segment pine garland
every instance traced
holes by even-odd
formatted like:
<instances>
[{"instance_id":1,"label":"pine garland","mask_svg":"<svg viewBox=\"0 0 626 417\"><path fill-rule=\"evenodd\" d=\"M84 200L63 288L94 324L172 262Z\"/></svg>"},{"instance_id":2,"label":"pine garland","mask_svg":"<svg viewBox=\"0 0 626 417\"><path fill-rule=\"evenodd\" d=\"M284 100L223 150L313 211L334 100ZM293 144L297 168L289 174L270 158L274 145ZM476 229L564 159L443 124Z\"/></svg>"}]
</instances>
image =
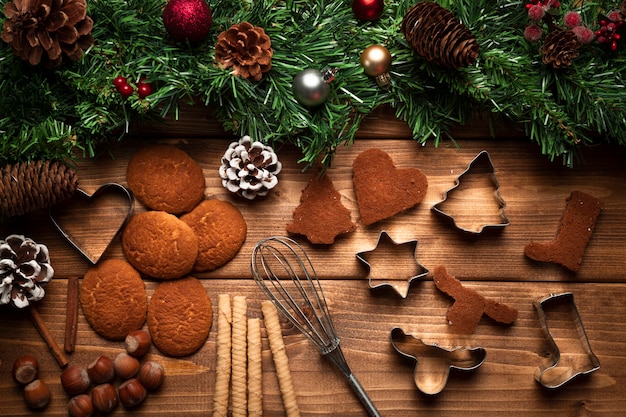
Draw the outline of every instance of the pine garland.
<instances>
[{"instance_id":1,"label":"pine garland","mask_svg":"<svg viewBox=\"0 0 626 417\"><path fill-rule=\"evenodd\" d=\"M363 118L380 105L392 105L398 118L408 123L416 140L437 142L449 136L449 131L479 112L517 123L551 160L560 156L570 167L580 146L609 142L626 146L624 78L626 63L621 45L615 52L596 42L581 47L581 53L570 68L555 70L542 63L538 44L524 40L524 29L528 24L527 2L504 0L438 0L440 5L452 11L476 36L481 52L475 65L450 71L425 61L410 48L400 30L403 17L416 0L386 1L384 15L372 23L357 20L347 0L210 0L214 23L207 38L197 46L173 42L162 25L163 0L90 0L87 13L94 21L94 43L79 62L67 63L54 70L30 66L14 56L9 45L0 41L0 164L6 164L37 159L52 160L66 159L80 151L84 157L92 157L99 145L124 138L135 120L179 114L179 103L200 101L212 109L227 131L275 146L288 142L302 149L302 162L309 165L321 159L328 166L336 149L352 143ZM259 83L234 76L216 66L214 52L218 33L243 20L263 28L273 42L272 68ZM292 78L304 68L338 68L328 101L312 110L299 104L292 93ZM392 54L392 87L387 91L381 90L359 65L360 52L372 44L384 44ZM615 2L574 0L560 6L561 16L570 10L580 11L586 24L593 29L598 26L599 16L619 7ZM148 98L121 97L111 82L120 74L137 83L143 77L157 87Z\"/></svg>"}]
</instances>

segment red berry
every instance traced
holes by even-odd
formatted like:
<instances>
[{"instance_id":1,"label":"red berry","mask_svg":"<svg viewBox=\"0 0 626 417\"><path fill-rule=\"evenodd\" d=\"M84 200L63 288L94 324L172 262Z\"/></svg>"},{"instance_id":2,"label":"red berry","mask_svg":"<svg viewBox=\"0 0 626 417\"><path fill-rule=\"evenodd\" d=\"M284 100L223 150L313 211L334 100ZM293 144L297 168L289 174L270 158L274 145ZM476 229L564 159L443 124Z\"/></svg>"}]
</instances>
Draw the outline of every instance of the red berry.
<instances>
[{"instance_id":1,"label":"red berry","mask_svg":"<svg viewBox=\"0 0 626 417\"><path fill-rule=\"evenodd\" d=\"M121 76L117 76L113 81L113 83L118 89L123 85L127 84L127 80L125 77Z\"/></svg>"},{"instance_id":2,"label":"red berry","mask_svg":"<svg viewBox=\"0 0 626 417\"><path fill-rule=\"evenodd\" d=\"M138 86L138 90L137 91L140 98L144 98L151 94L152 93L152 89L151 84L147 83L144 83L140 82Z\"/></svg>"},{"instance_id":3,"label":"red berry","mask_svg":"<svg viewBox=\"0 0 626 417\"><path fill-rule=\"evenodd\" d=\"M122 96L126 98L132 95L134 89L131 85L127 84L123 84L125 85L122 85L118 88L119 92Z\"/></svg>"}]
</instances>

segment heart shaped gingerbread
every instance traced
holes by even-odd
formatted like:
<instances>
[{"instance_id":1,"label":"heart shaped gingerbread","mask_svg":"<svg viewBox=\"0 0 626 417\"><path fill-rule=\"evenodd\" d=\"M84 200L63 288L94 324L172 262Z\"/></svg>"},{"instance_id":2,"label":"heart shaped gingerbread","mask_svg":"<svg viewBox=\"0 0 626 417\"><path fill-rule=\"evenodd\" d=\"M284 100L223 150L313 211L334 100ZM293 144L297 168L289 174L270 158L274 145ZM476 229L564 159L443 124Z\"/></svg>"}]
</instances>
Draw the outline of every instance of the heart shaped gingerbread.
<instances>
[{"instance_id":1,"label":"heart shaped gingerbread","mask_svg":"<svg viewBox=\"0 0 626 417\"><path fill-rule=\"evenodd\" d=\"M74 196L58 205L53 206L50 210L50 217L56 227L69 242L73 246L93 264L97 263L115 238L132 212L134 204L134 199L131 192L121 185L114 183L103 184L91 196L82 190L78 189Z\"/></svg>"},{"instance_id":2,"label":"heart shaped gingerbread","mask_svg":"<svg viewBox=\"0 0 626 417\"><path fill-rule=\"evenodd\" d=\"M398 169L389 155L385 152L377 148L371 148L360 153L353 162L353 182L362 224L367 226L379 221L393 216L416 205L423 200L426 194L428 183L426 176L418 168L408 168Z\"/></svg>"}]
</instances>

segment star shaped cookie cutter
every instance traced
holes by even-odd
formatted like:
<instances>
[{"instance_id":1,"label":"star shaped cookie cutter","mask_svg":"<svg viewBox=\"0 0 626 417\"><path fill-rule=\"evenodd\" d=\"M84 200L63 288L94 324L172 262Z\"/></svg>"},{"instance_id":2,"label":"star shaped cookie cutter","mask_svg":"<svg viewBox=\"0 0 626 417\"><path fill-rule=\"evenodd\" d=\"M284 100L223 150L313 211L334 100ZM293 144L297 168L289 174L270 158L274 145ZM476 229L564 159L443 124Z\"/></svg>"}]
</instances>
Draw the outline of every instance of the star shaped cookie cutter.
<instances>
[{"instance_id":1,"label":"star shaped cookie cutter","mask_svg":"<svg viewBox=\"0 0 626 417\"><path fill-rule=\"evenodd\" d=\"M423 278L430 271L417 261L417 253L418 240L412 240L400 243L396 243L389 235L386 231L381 231L379 235L375 248L367 251L361 251L356 254L357 259L363 263L368 269L368 284L371 289L377 289L383 287L390 287L395 291L403 298L407 297L411 282L415 279ZM404 272L406 277L399 277ZM412 262L408 262L409 256ZM376 285L373 281L379 281ZM397 258L402 255L404 258Z\"/></svg>"},{"instance_id":2,"label":"star shaped cookie cutter","mask_svg":"<svg viewBox=\"0 0 626 417\"><path fill-rule=\"evenodd\" d=\"M435 395L441 392L447 383L451 369L466 371L472 371L481 366L486 357L486 350L480 347L472 348L462 348L446 349L434 344L426 344L421 339L406 333L401 329L396 327L391 332L391 344L397 353L415 362L413 377L417 388L424 394Z\"/></svg>"},{"instance_id":3,"label":"star shaped cookie cutter","mask_svg":"<svg viewBox=\"0 0 626 417\"><path fill-rule=\"evenodd\" d=\"M546 359L536 370L534 376L536 381L547 388L554 389L559 388L578 376L590 374L600 368L600 363L591 348L574 300L574 295L570 292L558 294L552 294L548 296L534 301L534 306L539 316L542 328L548 340L550 354ZM553 337L553 333L558 334L558 341L572 350L562 353Z\"/></svg>"},{"instance_id":4,"label":"star shaped cookie cutter","mask_svg":"<svg viewBox=\"0 0 626 417\"><path fill-rule=\"evenodd\" d=\"M499 193L500 184L495 173L495 169L488 152L483 150L470 162L466 170L459 175L455 181L455 185L443 194L443 200L431 207L434 212L448 220L458 229L464 232L475 234L480 234L487 228L501 228L509 225L509 220L505 213L506 202ZM449 199L451 193L459 188L463 182L463 179L467 178L470 174L487 174L494 190L493 197L498 207L497 216L499 221L493 223L485 222L472 224L472 227L463 227L459 225L460 219L446 212L444 208Z\"/></svg>"}]
</instances>

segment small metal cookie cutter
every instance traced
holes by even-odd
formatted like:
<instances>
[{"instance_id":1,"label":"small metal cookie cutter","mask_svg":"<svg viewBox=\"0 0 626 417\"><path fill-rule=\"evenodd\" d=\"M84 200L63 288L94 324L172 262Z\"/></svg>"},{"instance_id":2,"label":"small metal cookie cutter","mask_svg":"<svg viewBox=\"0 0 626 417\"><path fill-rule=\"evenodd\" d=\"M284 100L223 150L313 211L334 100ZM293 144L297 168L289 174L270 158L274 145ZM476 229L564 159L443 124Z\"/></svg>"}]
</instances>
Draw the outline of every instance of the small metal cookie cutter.
<instances>
[{"instance_id":1,"label":"small metal cookie cutter","mask_svg":"<svg viewBox=\"0 0 626 417\"><path fill-rule=\"evenodd\" d=\"M500 184L495 173L495 169L488 152L483 150L470 162L466 170L459 175L455 181L455 185L443 194L443 200L431 207L434 212L442 216L453 223L456 228L464 232L475 234L480 234L487 228L501 228L510 224L509 220L505 213L506 202L499 193ZM492 183L494 188L494 198L499 207L499 212L500 222L489 224L482 224L475 228L465 228L459 226L456 219L450 214L445 212L442 207L444 203L448 198L449 194L461 184L464 177L471 173L481 170L489 174Z\"/></svg>"},{"instance_id":2,"label":"small metal cookie cutter","mask_svg":"<svg viewBox=\"0 0 626 417\"><path fill-rule=\"evenodd\" d=\"M600 362L592 351L578 311L574 302L574 295L570 292L555 294L533 301L538 314L542 328L548 340L550 352L544 363L537 368L534 375L536 381L545 387L553 389L561 387L579 375L589 374L600 368ZM570 343L566 346L576 351L561 352L555 341L554 336L564 343ZM576 347L571 343L574 339L576 343ZM563 324L568 321L565 326Z\"/></svg>"},{"instance_id":3,"label":"small metal cookie cutter","mask_svg":"<svg viewBox=\"0 0 626 417\"><path fill-rule=\"evenodd\" d=\"M133 212L134 204L134 197L131 191L117 183L107 183L102 185L91 195L79 188L71 198L50 208L49 216L53 223L66 240L88 260L95 265L109 247Z\"/></svg>"},{"instance_id":4,"label":"small metal cookie cutter","mask_svg":"<svg viewBox=\"0 0 626 417\"><path fill-rule=\"evenodd\" d=\"M438 346L426 344L420 339L405 333L401 328L394 328L391 332L391 344L400 355L415 361L414 380L417 388L424 394L433 395L440 393L446 385L451 369L470 371L479 367L485 361L487 351L483 348L457 348L448 350Z\"/></svg>"},{"instance_id":5,"label":"small metal cookie cutter","mask_svg":"<svg viewBox=\"0 0 626 417\"><path fill-rule=\"evenodd\" d=\"M411 240L406 242L396 243L389 235L386 231L381 231L379 235L375 248L367 251L358 252L356 256L368 269L368 281L370 289L375 289L383 287L390 287L395 291L403 298L407 297L411 282L415 279L423 278L430 271L417 261L417 253L418 240ZM400 252L404 250L406 257L398 258L404 254ZM413 262L408 265L409 256ZM407 276L397 276L405 273ZM383 259L376 260L377 256ZM407 251L411 251L410 256ZM373 281L377 281L376 285Z\"/></svg>"}]
</instances>

